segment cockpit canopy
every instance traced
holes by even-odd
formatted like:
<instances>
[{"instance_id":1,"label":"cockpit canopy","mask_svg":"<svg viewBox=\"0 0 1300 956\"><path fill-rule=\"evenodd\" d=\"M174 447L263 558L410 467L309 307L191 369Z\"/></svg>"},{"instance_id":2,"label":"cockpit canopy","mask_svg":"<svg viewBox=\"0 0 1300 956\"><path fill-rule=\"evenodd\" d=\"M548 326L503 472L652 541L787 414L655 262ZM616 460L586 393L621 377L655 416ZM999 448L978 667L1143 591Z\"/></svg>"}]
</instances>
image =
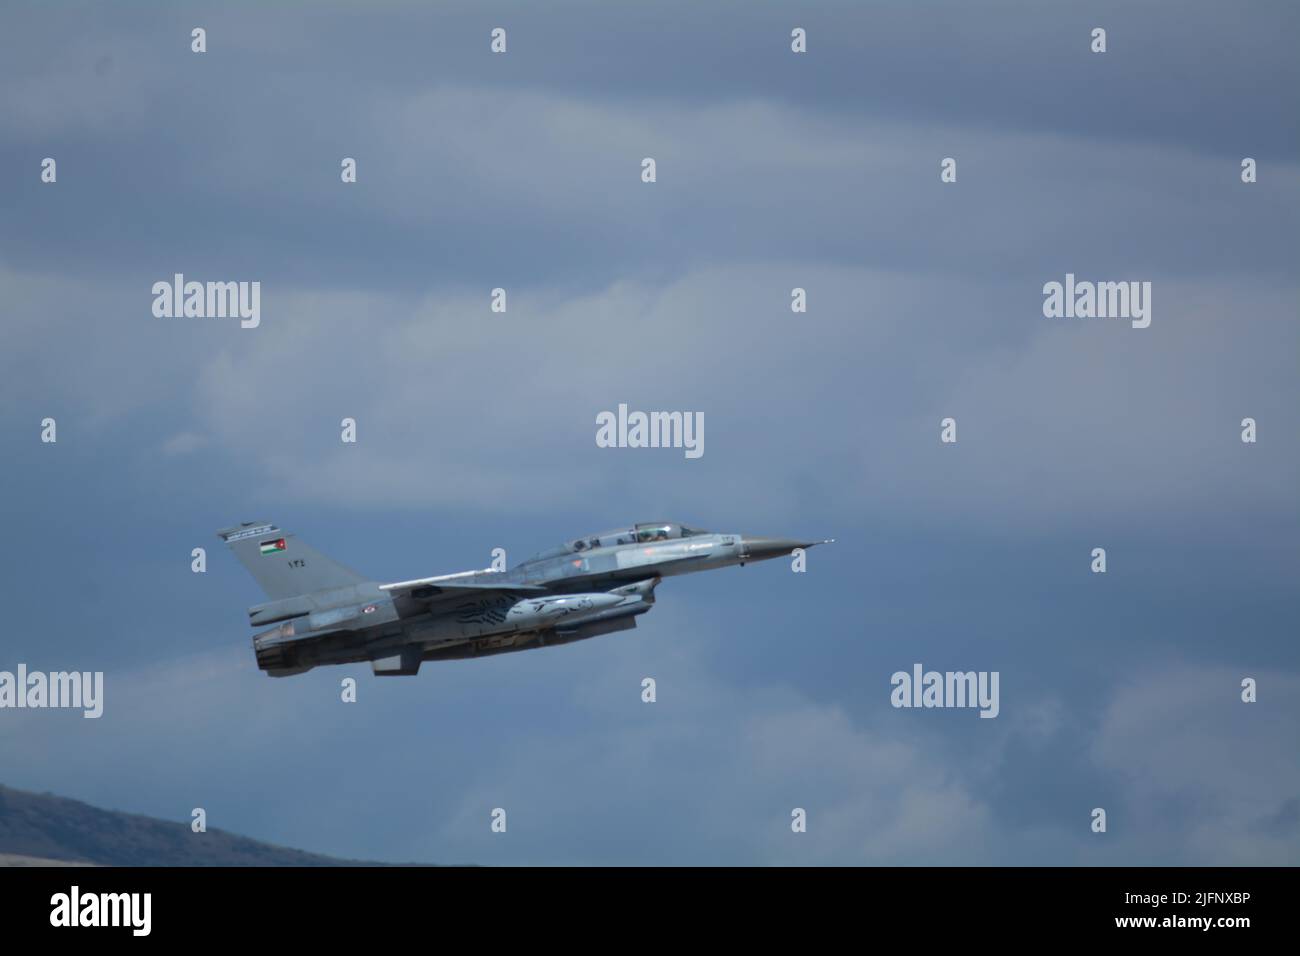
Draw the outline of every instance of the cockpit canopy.
<instances>
[{"instance_id":1,"label":"cockpit canopy","mask_svg":"<svg viewBox=\"0 0 1300 956\"><path fill-rule=\"evenodd\" d=\"M658 541L695 536L710 533L703 530L692 528L673 522L638 523L630 528L624 528L579 538L558 547L540 553L529 559L527 563L567 554L620 545Z\"/></svg>"}]
</instances>

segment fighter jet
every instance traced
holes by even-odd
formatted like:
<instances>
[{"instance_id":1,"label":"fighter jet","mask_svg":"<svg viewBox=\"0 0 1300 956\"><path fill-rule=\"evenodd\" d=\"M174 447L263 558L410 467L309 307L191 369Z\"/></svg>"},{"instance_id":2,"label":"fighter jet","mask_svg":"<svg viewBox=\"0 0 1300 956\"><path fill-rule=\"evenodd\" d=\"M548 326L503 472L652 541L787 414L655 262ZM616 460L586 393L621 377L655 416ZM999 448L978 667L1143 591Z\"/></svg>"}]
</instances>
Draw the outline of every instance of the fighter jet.
<instances>
[{"instance_id":1,"label":"fighter jet","mask_svg":"<svg viewBox=\"0 0 1300 956\"><path fill-rule=\"evenodd\" d=\"M708 532L670 522L642 524L580 538L542 552L508 570L483 569L390 583L373 582L313 549L292 534L266 522L247 522L218 532L270 599L248 609L250 626L275 625L252 636L258 666L272 677L290 676L323 665L369 662L376 675L417 675L422 662L470 658L568 643L636 627L636 618L652 608L656 587L664 577L776 558L825 542Z\"/></svg>"}]
</instances>

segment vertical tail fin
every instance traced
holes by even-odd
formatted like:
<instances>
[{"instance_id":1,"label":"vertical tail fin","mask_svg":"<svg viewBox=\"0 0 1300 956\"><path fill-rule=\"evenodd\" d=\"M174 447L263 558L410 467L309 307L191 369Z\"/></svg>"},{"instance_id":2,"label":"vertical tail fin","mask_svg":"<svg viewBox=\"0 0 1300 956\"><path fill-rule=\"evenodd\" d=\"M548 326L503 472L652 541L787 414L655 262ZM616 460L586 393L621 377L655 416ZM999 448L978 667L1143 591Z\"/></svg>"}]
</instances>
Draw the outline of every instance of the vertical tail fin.
<instances>
[{"instance_id":1,"label":"vertical tail fin","mask_svg":"<svg viewBox=\"0 0 1300 956\"><path fill-rule=\"evenodd\" d=\"M355 585L366 581L364 577L325 556L288 533L268 522L246 522L217 532L271 600L279 600L323 589Z\"/></svg>"}]
</instances>

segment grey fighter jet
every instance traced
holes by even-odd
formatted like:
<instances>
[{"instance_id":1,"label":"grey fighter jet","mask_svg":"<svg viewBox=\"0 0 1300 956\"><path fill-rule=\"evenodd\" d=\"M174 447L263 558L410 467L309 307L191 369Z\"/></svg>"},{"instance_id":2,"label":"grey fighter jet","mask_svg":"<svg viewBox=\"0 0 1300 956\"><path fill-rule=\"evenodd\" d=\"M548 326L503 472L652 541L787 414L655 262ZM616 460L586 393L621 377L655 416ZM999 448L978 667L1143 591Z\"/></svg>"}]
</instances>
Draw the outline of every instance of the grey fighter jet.
<instances>
[{"instance_id":1,"label":"grey fighter jet","mask_svg":"<svg viewBox=\"0 0 1300 956\"><path fill-rule=\"evenodd\" d=\"M217 532L270 598L248 610L251 626L276 625L252 637L258 665L271 676L290 676L321 665L370 662L376 675L416 675L423 661L469 658L567 643L635 627L635 618L649 610L662 577L781 557L823 542L705 532L674 523L643 524L577 539L540 553L507 571L485 569L391 583L374 582L326 557L287 532L267 522L249 522Z\"/></svg>"}]
</instances>

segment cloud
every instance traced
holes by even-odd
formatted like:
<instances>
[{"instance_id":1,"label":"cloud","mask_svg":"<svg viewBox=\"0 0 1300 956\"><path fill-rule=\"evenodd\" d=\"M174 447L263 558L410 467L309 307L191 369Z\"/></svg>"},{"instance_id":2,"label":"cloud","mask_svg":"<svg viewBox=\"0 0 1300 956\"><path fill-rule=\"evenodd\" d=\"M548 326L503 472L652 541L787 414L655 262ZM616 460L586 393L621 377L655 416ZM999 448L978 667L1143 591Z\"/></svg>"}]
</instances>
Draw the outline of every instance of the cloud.
<instances>
[{"instance_id":1,"label":"cloud","mask_svg":"<svg viewBox=\"0 0 1300 956\"><path fill-rule=\"evenodd\" d=\"M1186 865L1295 865L1300 859L1300 820L1294 811L1300 794L1300 763L1296 759L1294 741L1300 737L1300 675L1280 670L1183 665L1136 677L1118 689L1106 710L1090 752L1100 766L1124 781L1124 801L1108 820L1117 839L1154 844ZM1248 705L1240 700L1242 678L1257 678L1259 702Z\"/></svg>"},{"instance_id":2,"label":"cloud","mask_svg":"<svg viewBox=\"0 0 1300 956\"><path fill-rule=\"evenodd\" d=\"M178 433L167 440L162 447L163 455L170 456L187 455L205 446L208 440L205 436L186 431Z\"/></svg>"},{"instance_id":3,"label":"cloud","mask_svg":"<svg viewBox=\"0 0 1300 956\"><path fill-rule=\"evenodd\" d=\"M1300 331L1271 317L1283 308L1283 295L1156 282L1158 315L1149 331L1106 320L1044 320L1038 288L959 280L937 282L855 269L766 266L702 269L661 288L622 280L592 295L517 292L504 316L489 312L487 296L301 295L281 296L262 328L208 360L199 377L197 406L229 455L253 463L282 496L353 505L378 498L395 505L529 509L574 503L618 483L630 499L652 499L678 513L696 500L727 500L735 511L794 512L808 483L826 490L854 519L900 510L947 520L1060 524L1080 514L1178 514L1248 491L1251 506L1294 511L1290 490L1300 479L1300 459L1286 439L1285 389ZM594 442L596 414L625 402L632 408L702 410L706 420L706 454L699 462L685 462L679 452L598 449ZM782 315L782 268L815 289L813 311L805 316ZM992 302L1019 300L1021 333L1011 340L991 328ZM1240 419L1250 414L1271 431L1258 453L1239 441ZM1259 316L1246 337L1222 318L1230 300L1239 312ZM939 421L950 414L958 420L958 445L939 444ZM346 415L359 423L358 446L339 443L339 424ZM311 379L334 382L327 397L291 387ZM953 321L935 317L958 304ZM753 476L737 488L735 474Z\"/></svg>"},{"instance_id":4,"label":"cloud","mask_svg":"<svg viewBox=\"0 0 1300 956\"><path fill-rule=\"evenodd\" d=\"M1283 241L1188 247L1188 234L1274 236L1295 220L1300 169L1283 163L1269 169L1271 203L1259 203L1212 158L1171 145L1124 144L1091 151L1085 138L1057 133L987 133L926 118L847 123L773 99L681 101L649 96L633 108L591 92L444 83L398 91L338 120L365 154L355 193L329 175L269 176L260 139L219 138L195 155L206 190L193 197L185 142L152 181L163 202L215 202L205 228L89 243L94 258L127 257L110 278L82 270L76 249L59 254L66 272L12 264L1 274L15 311L4 376L28 417L56 404L103 425L151 415L165 456L203 437L267 496L336 505L538 510L617 494L631 505L689 513L699 501L732 520L760 508L782 522L832 499L839 518L1058 525L1088 515L1177 514L1242 493L1250 507L1292 513L1300 464L1284 398L1295 375L1300 333L1287 319L1296 291ZM203 278L261 280L264 326L252 331L211 320L157 320L148 313L150 285L178 270ZM1140 331L1112 321L1043 319L1041 285L1065 274L1154 282L1154 324ZM621 404L705 413L706 457L595 448L594 416ZM275 127L281 165L304 170L341 148ZM1261 422L1261 443L1247 460L1235 433L1248 414ZM54 391L42 369L52 353L79 371ZM962 165L958 185L938 184L937 159L953 151ZM648 153L660 158L660 183L639 183L639 159ZM938 444L939 419L958 419L959 446ZM342 417L360 422L358 447L337 441ZM793 287L808 290L809 313L789 312ZM488 294L505 287L510 311L490 313ZM1224 182L1193 209L1179 197ZM251 236L213 250L207 237Z\"/></svg>"},{"instance_id":5,"label":"cloud","mask_svg":"<svg viewBox=\"0 0 1300 956\"><path fill-rule=\"evenodd\" d=\"M678 642L660 651L646 648L612 641L587 658L597 668L563 684L576 697L573 723L555 732L523 729L495 763L480 767L441 825L423 842L454 858L576 863L705 863L721 860L759 864L976 862L989 835L991 812L971 792L934 734L860 727L839 706L818 703L787 686L739 687L711 672L688 645ZM499 806L508 811L507 839L498 841L488 831L489 810ZM639 701L639 672L658 675L658 701L650 705ZM807 833L792 833L791 815L796 806L808 812Z\"/></svg>"},{"instance_id":6,"label":"cloud","mask_svg":"<svg viewBox=\"0 0 1300 956\"><path fill-rule=\"evenodd\" d=\"M868 706L816 699L792 680L733 680L708 662L711 647L736 636L701 629L699 610L681 601L657 609L654 633L623 635L545 651L428 669L412 681L380 680L347 667L276 682L256 673L246 647L192 654L106 675L105 713L88 735L76 715L26 711L0 747L6 766L25 768L10 784L36 786L124 809L180 819L200 805L224 828L316 851L399 860L572 864L671 863L831 864L1132 863L1158 859L1191 865L1292 865L1300 855L1299 772L1290 745L1300 727L1300 677L1286 671L1258 670L1260 703L1241 704L1237 670L1199 665L1158 668L1110 687L1095 723L1085 720L1078 693L1063 686L1038 699L1007 698L997 721L981 721L969 713L890 710L887 679L862 684ZM382 792L394 825L369 826L357 810ZM359 704L338 703L341 676L360 677ZM1085 782L1061 791L1035 787L1050 765L1052 774ZM1108 809L1108 833L1091 834L1087 811L1098 804ZM489 832L490 812L498 806L508 811L507 837ZM309 801L278 801L296 781L314 788ZM639 700L644 676L657 679L657 702ZM807 833L791 832L791 810L807 811ZM418 746L391 728L424 727ZM457 726L470 711L482 719Z\"/></svg>"}]
</instances>

